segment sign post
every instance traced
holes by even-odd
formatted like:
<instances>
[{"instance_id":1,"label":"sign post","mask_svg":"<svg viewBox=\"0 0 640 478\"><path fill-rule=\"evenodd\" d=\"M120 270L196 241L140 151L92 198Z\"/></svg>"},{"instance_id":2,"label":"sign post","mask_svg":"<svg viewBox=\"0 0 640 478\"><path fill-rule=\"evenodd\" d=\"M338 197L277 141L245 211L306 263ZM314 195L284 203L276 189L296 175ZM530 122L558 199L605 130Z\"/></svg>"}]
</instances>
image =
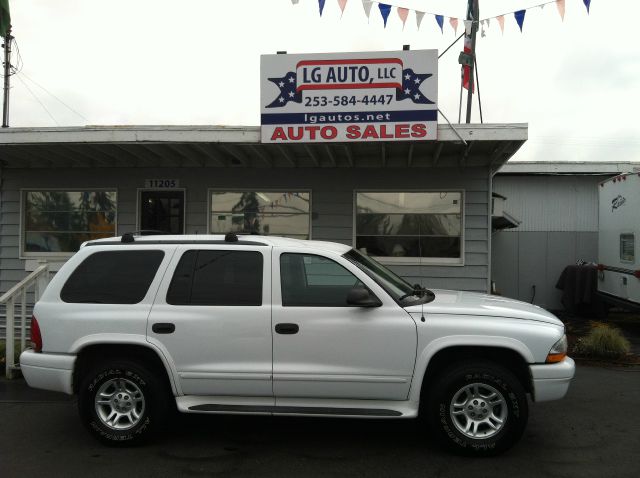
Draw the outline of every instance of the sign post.
<instances>
[{"instance_id":1,"label":"sign post","mask_svg":"<svg viewBox=\"0 0 640 478\"><path fill-rule=\"evenodd\" d=\"M262 55L261 63L261 142L266 143L290 143L431 140L437 139L437 50L416 50L410 51L292 55Z\"/></svg>"}]
</instances>

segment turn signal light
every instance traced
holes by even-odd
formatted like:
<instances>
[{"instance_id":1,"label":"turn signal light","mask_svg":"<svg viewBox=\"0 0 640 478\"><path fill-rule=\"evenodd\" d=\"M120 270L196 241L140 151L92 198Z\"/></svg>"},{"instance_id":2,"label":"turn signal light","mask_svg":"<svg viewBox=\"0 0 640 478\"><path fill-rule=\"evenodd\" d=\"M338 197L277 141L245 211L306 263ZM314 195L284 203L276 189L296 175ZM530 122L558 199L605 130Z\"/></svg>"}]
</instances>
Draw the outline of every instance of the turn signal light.
<instances>
[{"instance_id":1,"label":"turn signal light","mask_svg":"<svg viewBox=\"0 0 640 478\"><path fill-rule=\"evenodd\" d=\"M549 352L546 359L546 363L557 363L562 361L567 355L568 344L566 335L563 335L563 337L555 343Z\"/></svg>"},{"instance_id":2,"label":"turn signal light","mask_svg":"<svg viewBox=\"0 0 640 478\"><path fill-rule=\"evenodd\" d=\"M43 345L41 333L37 320L33 315L31 319L30 332L30 338L31 346L35 352L41 352Z\"/></svg>"}]
</instances>

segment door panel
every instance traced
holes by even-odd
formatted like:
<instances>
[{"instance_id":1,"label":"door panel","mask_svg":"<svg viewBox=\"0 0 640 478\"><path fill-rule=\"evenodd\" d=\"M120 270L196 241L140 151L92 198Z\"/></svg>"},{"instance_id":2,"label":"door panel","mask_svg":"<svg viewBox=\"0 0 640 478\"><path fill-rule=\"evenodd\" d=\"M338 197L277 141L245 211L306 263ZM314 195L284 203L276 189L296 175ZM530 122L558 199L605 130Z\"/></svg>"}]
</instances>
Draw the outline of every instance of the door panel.
<instances>
[{"instance_id":1,"label":"door panel","mask_svg":"<svg viewBox=\"0 0 640 478\"><path fill-rule=\"evenodd\" d=\"M177 251L159 292L149 318L147 335L164 344L175 364L183 394L188 395L231 395L272 397L271 287L270 282L271 248L263 247L251 250L248 246L200 246L181 246ZM249 268L258 273L260 266L247 260L239 261L233 258L235 254L257 254L262 262L262 273L256 281L247 276ZM173 333L156 333L152 330L155 323L176 325ZM214 291L208 301L205 288L208 284ZM198 276L208 267L214 267L210 275ZM262 287L257 299L254 293L247 290ZM193 277L189 277L189 267L196 271ZM193 293L184 284L194 284Z\"/></svg>"},{"instance_id":2,"label":"door panel","mask_svg":"<svg viewBox=\"0 0 640 478\"><path fill-rule=\"evenodd\" d=\"M274 278L283 273L281 283L274 283L273 326L274 365L274 394L276 399L287 397L402 400L407 398L414 367L417 342L414 320L364 274L345 260L317 261L308 257L293 262L287 253L273 252ZM346 294L353 284L365 284L384 304L380 307L351 307L346 305ZM276 333L277 324L297 324L297 333ZM310 306L302 305L308 299Z\"/></svg>"}]
</instances>

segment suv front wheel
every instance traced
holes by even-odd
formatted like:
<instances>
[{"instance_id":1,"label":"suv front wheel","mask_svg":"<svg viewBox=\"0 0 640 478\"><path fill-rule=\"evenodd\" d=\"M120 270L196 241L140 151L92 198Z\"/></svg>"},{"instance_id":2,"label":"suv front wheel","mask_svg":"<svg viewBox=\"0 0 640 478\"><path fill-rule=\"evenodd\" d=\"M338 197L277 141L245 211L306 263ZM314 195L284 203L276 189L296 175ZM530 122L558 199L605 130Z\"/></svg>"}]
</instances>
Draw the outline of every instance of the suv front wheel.
<instances>
[{"instance_id":1,"label":"suv front wheel","mask_svg":"<svg viewBox=\"0 0 640 478\"><path fill-rule=\"evenodd\" d=\"M524 430L528 417L528 406L526 393L518 379L507 369L491 361L478 360L461 362L450 367L441 374L430 389L426 411L430 425L438 433L441 443L450 449L459 453L478 456L498 454L506 450L518 441Z\"/></svg>"},{"instance_id":2,"label":"suv front wheel","mask_svg":"<svg viewBox=\"0 0 640 478\"><path fill-rule=\"evenodd\" d=\"M167 411L167 395L159 379L141 363L124 360L118 360L101 364L85 375L80 387L78 404L80 416L83 423L94 436L105 444L114 445L129 445L146 440L165 416Z\"/></svg>"}]
</instances>

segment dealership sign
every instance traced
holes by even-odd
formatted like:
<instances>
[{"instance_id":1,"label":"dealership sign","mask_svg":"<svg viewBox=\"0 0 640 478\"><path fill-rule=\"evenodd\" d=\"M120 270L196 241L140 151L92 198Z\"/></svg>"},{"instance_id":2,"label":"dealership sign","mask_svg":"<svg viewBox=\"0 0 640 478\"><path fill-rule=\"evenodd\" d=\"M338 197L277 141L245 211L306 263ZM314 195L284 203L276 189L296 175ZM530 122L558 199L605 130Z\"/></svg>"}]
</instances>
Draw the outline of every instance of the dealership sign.
<instances>
[{"instance_id":1,"label":"dealership sign","mask_svg":"<svg viewBox=\"0 0 640 478\"><path fill-rule=\"evenodd\" d=\"M400 140L435 140L437 135L437 50L418 50L412 51L292 55L261 55L261 138L264 143L308 142L391 141Z\"/></svg>"}]
</instances>

